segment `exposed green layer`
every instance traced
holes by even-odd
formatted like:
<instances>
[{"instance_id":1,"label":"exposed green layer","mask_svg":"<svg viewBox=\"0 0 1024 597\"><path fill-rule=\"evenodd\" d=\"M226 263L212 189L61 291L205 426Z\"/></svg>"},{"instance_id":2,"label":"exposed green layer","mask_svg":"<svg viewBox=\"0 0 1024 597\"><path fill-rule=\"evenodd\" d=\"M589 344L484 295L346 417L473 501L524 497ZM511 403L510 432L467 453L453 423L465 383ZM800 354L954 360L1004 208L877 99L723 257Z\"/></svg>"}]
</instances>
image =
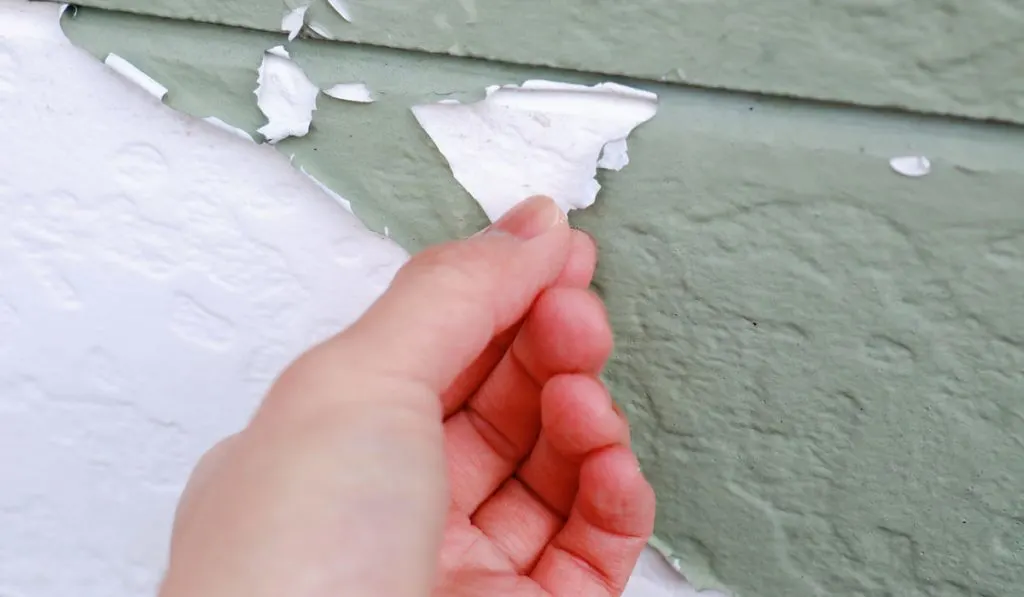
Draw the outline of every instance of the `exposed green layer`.
<instances>
[{"instance_id":1,"label":"exposed green layer","mask_svg":"<svg viewBox=\"0 0 1024 597\"><path fill-rule=\"evenodd\" d=\"M354 23L347 23L322 0L312 0L311 18L326 27L336 39L439 53L460 54L522 64L549 66L714 87L882 106L900 106L917 111L1024 122L1024 4L1017 0L600 0L348 0ZM286 0L83 0L85 5L272 31L279 30Z\"/></svg>"},{"instance_id":2,"label":"exposed green layer","mask_svg":"<svg viewBox=\"0 0 1024 597\"><path fill-rule=\"evenodd\" d=\"M1024 131L1014 127L960 123L632 82L661 94L660 114L630 137L631 165L605 179L597 205L574 217L602 246L597 285L607 301L619 344L607 378L634 423L636 448L659 496L658 534L672 546L693 579L729 587L742 597L945 597L1018 596L1024 578ZM310 136L278 145L308 171L352 201L359 216L378 232L385 227L410 250L468 233L485 223L482 212L452 178L447 166L407 109L411 104L532 78L598 83L582 75L335 43L300 41L288 48L317 84L365 81L381 98L371 106L322 100ZM170 88L169 105L200 116L214 115L253 132L261 123L252 92L262 50L283 41L280 35L83 10L64 24L72 40L99 56L116 51ZM889 156L920 153L930 156L935 170L922 179L903 178L888 170Z\"/></svg>"}]
</instances>

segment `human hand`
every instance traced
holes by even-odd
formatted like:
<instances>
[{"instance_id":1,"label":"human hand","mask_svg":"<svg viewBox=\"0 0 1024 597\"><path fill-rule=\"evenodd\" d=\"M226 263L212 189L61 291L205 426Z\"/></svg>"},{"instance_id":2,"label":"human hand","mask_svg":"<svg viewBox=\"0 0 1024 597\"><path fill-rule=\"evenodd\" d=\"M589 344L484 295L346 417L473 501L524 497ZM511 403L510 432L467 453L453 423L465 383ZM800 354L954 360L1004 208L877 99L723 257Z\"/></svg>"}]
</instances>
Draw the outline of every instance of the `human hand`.
<instances>
[{"instance_id":1,"label":"human hand","mask_svg":"<svg viewBox=\"0 0 1024 597\"><path fill-rule=\"evenodd\" d=\"M597 377L611 351L611 334L601 301L587 291L596 261L594 244L583 234L570 230L561 211L548 199L531 199L475 238L428 249L404 266L386 293L351 328L305 353L281 375L246 429L215 446L198 464L179 505L162 597L271 597L536 595L615 596L621 591L653 528L654 496L629 448L628 426Z\"/></svg>"}]
</instances>

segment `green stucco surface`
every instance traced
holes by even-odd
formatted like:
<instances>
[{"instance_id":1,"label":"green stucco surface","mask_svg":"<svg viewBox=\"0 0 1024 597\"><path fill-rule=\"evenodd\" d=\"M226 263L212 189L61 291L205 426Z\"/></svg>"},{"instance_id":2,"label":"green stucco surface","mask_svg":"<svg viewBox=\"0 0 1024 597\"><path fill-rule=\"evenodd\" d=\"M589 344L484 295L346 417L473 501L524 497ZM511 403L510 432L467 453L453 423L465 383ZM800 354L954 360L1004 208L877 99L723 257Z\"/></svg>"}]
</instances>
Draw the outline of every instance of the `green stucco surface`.
<instances>
[{"instance_id":1,"label":"green stucco surface","mask_svg":"<svg viewBox=\"0 0 1024 597\"><path fill-rule=\"evenodd\" d=\"M311 18L326 27L336 39L383 46L471 56L522 64L547 66L689 84L879 106L901 106L912 110L1024 123L1024 0L371 0L346 0L354 22L346 22L322 0L312 0ZM83 0L85 5L278 32L286 0Z\"/></svg>"},{"instance_id":2,"label":"green stucco surface","mask_svg":"<svg viewBox=\"0 0 1024 597\"><path fill-rule=\"evenodd\" d=\"M1024 594L1024 129L620 79L661 95L659 114L629 137L631 165L606 177L596 206L573 215L573 223L594 234L602 250L596 286L608 303L618 343L607 377L635 427L636 448L659 497L657 532L674 550L692 581L747 597L1015 597ZM288 46L292 55L318 85L362 80L379 95L374 105L321 100L310 136L281 142L280 151L353 202L357 216L413 250L477 230L486 221L408 110L415 103L476 96L487 85L539 78L594 84L608 77L332 42L301 40ZM215 116L253 132L263 122L251 94L264 48L283 43L281 34L85 10L63 22L70 38L99 57L115 51L170 88L166 103L196 116ZM927 154L934 171L921 179L904 178L889 170L890 156ZM980 90L973 105L993 108L1001 96Z\"/></svg>"}]
</instances>

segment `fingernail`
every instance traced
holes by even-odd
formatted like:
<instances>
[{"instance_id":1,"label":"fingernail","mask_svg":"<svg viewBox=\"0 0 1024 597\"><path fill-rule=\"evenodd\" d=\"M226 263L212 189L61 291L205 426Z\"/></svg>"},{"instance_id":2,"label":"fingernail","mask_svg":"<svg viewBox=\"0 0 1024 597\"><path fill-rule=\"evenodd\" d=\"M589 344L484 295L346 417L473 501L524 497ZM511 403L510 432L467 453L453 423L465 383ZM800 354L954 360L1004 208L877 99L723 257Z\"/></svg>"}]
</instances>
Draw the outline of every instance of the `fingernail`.
<instances>
[{"instance_id":1,"label":"fingernail","mask_svg":"<svg viewBox=\"0 0 1024 597\"><path fill-rule=\"evenodd\" d=\"M566 215L552 199L542 196L536 196L523 201L505 214L489 228L487 232L499 232L512 235L523 240L527 240L541 235L553 227L566 221Z\"/></svg>"}]
</instances>

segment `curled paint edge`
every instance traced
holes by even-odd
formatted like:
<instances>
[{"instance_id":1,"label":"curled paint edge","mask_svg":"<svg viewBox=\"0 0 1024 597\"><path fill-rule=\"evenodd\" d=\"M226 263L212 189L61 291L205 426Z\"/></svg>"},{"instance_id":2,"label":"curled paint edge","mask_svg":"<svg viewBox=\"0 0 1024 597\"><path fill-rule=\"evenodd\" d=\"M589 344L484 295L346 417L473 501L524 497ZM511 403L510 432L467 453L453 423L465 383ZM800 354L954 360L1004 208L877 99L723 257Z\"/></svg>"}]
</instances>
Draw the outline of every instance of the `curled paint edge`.
<instances>
[{"instance_id":1,"label":"curled paint edge","mask_svg":"<svg viewBox=\"0 0 1024 597\"><path fill-rule=\"evenodd\" d=\"M529 79L520 84L490 85L486 89L488 97L499 90L547 91L591 93L610 93L650 101L657 101L658 97L656 93L608 81L589 86L587 85L539 79Z\"/></svg>"},{"instance_id":2,"label":"curled paint edge","mask_svg":"<svg viewBox=\"0 0 1024 597\"><path fill-rule=\"evenodd\" d=\"M333 86L323 91L328 96L340 100L358 103L373 103L375 100L371 91L364 83L341 83Z\"/></svg>"},{"instance_id":3,"label":"curled paint edge","mask_svg":"<svg viewBox=\"0 0 1024 597\"><path fill-rule=\"evenodd\" d=\"M889 163L892 170L901 175L913 178L923 177L931 172L931 162L926 156L898 156L890 159Z\"/></svg>"},{"instance_id":4,"label":"curled paint edge","mask_svg":"<svg viewBox=\"0 0 1024 597\"><path fill-rule=\"evenodd\" d=\"M305 5L294 9L287 10L282 18L281 26L281 30L288 33L288 40L292 41L296 39L305 25L306 16L309 6Z\"/></svg>"},{"instance_id":5,"label":"curled paint edge","mask_svg":"<svg viewBox=\"0 0 1024 597\"><path fill-rule=\"evenodd\" d=\"M345 209L350 213L354 215L351 202L346 199L328 187L308 172L301 164L299 167L300 172L308 178L319 188L325 193L340 204Z\"/></svg>"},{"instance_id":6,"label":"curled paint edge","mask_svg":"<svg viewBox=\"0 0 1024 597\"><path fill-rule=\"evenodd\" d=\"M114 53L109 53L103 63L120 75L132 82L157 99L162 101L168 92L167 88L120 56Z\"/></svg>"},{"instance_id":7,"label":"curled paint edge","mask_svg":"<svg viewBox=\"0 0 1024 597\"><path fill-rule=\"evenodd\" d=\"M349 9L343 0L328 0L329 5L347 22L352 22L351 13Z\"/></svg>"},{"instance_id":8,"label":"curled paint edge","mask_svg":"<svg viewBox=\"0 0 1024 597\"><path fill-rule=\"evenodd\" d=\"M234 136L256 144L256 141L249 133L242 129L229 124L219 118L213 116L202 118L203 121L208 123L217 128Z\"/></svg>"},{"instance_id":9,"label":"curled paint edge","mask_svg":"<svg viewBox=\"0 0 1024 597\"><path fill-rule=\"evenodd\" d=\"M564 114L572 114L594 118L603 118L619 112L624 101L644 107L647 117L640 124L655 117L658 107L658 97L655 93L614 83L606 82L591 86L541 80L529 80L520 85L496 85L485 88L486 100L508 108ZM582 97L591 97L591 103L585 105L576 100Z\"/></svg>"},{"instance_id":10,"label":"curled paint edge","mask_svg":"<svg viewBox=\"0 0 1024 597\"><path fill-rule=\"evenodd\" d=\"M326 40L334 40L333 36L327 28L322 24L316 21L312 21L307 25L307 29L320 38Z\"/></svg>"}]
</instances>

